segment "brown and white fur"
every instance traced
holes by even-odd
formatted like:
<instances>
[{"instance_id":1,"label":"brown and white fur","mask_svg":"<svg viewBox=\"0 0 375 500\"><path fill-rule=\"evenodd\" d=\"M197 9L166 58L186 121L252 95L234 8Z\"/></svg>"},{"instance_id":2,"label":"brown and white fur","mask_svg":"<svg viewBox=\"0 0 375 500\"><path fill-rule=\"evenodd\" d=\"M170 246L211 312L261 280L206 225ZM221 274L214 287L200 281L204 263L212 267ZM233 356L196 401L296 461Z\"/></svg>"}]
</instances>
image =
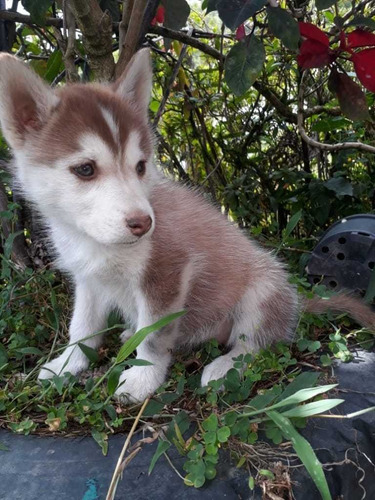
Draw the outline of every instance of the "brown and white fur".
<instances>
[{"instance_id":1,"label":"brown and white fur","mask_svg":"<svg viewBox=\"0 0 375 500\"><path fill-rule=\"evenodd\" d=\"M57 253L59 268L73 276L75 287L75 305L69 332L71 345L57 358L44 365L38 377L45 379L67 371L75 375L88 367L88 360L76 342L81 341L95 349L101 344L101 336L87 337L105 328L108 311L117 307L136 330L140 329L171 313L185 309L187 314L167 327L150 335L138 348L136 357L152 362L147 366L135 366L123 372L117 394L133 401L141 401L153 392L165 381L174 349L192 346L212 338L226 341L231 350L204 368L201 385L222 377L233 365L233 358L281 339L291 339L295 328L298 309L296 292L288 282L288 275L278 261L247 238L199 195L187 188L166 179L155 167L153 161L153 138L147 115L152 79L149 51L142 50L134 56L122 78L112 85L86 84L69 85L57 90L51 89L22 62L9 55L0 55L0 117L3 133L14 154L14 176L25 196L36 208L44 220ZM88 163L95 171L89 179L80 177L75 169Z\"/></svg>"}]
</instances>

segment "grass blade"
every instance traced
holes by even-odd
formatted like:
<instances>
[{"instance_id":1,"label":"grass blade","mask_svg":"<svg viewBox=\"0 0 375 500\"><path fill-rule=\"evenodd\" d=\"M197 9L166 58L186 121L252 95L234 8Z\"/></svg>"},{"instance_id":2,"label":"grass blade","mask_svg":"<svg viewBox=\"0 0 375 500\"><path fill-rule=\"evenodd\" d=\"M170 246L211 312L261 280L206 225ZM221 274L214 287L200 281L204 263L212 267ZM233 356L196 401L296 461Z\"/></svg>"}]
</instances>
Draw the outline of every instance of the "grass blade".
<instances>
[{"instance_id":1,"label":"grass blade","mask_svg":"<svg viewBox=\"0 0 375 500\"><path fill-rule=\"evenodd\" d=\"M326 479L320 462L311 446L305 438L300 435L291 423L289 419L277 412L273 411L270 411L266 413L280 429L284 436L291 441L294 448L300 459L316 485L321 495L323 500L332 500Z\"/></svg>"},{"instance_id":2,"label":"grass blade","mask_svg":"<svg viewBox=\"0 0 375 500\"><path fill-rule=\"evenodd\" d=\"M271 406L250 412L244 413L241 415L239 415L239 418L244 417L250 417L263 412L272 410L280 408L285 406L299 404L320 394L327 392L337 386L339 384L332 384L330 385L320 386L312 388L308 388L300 390L288 397L283 400L278 402Z\"/></svg>"},{"instance_id":3,"label":"grass blade","mask_svg":"<svg viewBox=\"0 0 375 500\"><path fill-rule=\"evenodd\" d=\"M139 345L149 334L158 330L162 328L186 313L186 311L179 311L181 312L174 313L163 318L151 325L143 328L137 332L131 337L127 340L121 348L116 358L116 364L120 363L126 359L132 352L134 352Z\"/></svg>"},{"instance_id":4,"label":"grass blade","mask_svg":"<svg viewBox=\"0 0 375 500\"><path fill-rule=\"evenodd\" d=\"M344 402L344 400L340 399L328 399L314 402L299 406L293 408L282 412L282 415L289 418L294 417L307 417L319 414L329 410L335 407Z\"/></svg>"}]
</instances>

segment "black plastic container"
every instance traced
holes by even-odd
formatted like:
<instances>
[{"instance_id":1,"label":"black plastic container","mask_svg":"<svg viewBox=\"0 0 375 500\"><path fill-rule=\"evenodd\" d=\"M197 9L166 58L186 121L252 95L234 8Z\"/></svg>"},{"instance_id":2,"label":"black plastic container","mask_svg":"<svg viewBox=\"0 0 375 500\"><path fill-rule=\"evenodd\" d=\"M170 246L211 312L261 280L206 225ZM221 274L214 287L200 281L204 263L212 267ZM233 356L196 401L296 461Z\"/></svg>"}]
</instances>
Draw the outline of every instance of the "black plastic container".
<instances>
[{"instance_id":1,"label":"black plastic container","mask_svg":"<svg viewBox=\"0 0 375 500\"><path fill-rule=\"evenodd\" d=\"M367 214L360 214L345 218L337 222L326 231L313 251L307 267L308 278L311 284L322 283L331 289L345 288L364 294L369 284L372 271L375 266L375 215Z\"/></svg>"}]
</instances>

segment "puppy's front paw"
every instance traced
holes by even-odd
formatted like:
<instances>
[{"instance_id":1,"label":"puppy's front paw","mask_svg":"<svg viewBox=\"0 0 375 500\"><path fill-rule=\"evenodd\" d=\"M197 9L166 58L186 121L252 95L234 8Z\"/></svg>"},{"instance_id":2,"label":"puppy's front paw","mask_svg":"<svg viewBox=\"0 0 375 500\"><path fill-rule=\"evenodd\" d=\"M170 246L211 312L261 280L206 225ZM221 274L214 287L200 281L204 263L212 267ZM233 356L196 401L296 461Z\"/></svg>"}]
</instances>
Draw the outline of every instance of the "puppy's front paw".
<instances>
[{"instance_id":1,"label":"puppy's front paw","mask_svg":"<svg viewBox=\"0 0 375 500\"><path fill-rule=\"evenodd\" d=\"M217 380L224 377L231 368L233 368L234 361L225 355L219 357L206 366L203 371L201 381L201 386L203 387L207 386L210 381Z\"/></svg>"},{"instance_id":2,"label":"puppy's front paw","mask_svg":"<svg viewBox=\"0 0 375 500\"><path fill-rule=\"evenodd\" d=\"M154 366L135 366L126 370L121 374L118 387L115 393L116 397L127 402L135 403L142 402L148 397L154 393L165 380L166 373Z\"/></svg>"},{"instance_id":3,"label":"puppy's front paw","mask_svg":"<svg viewBox=\"0 0 375 500\"><path fill-rule=\"evenodd\" d=\"M124 343L135 333L132 330L128 329L126 330L124 330L120 335L120 339L122 343Z\"/></svg>"},{"instance_id":4,"label":"puppy's front paw","mask_svg":"<svg viewBox=\"0 0 375 500\"><path fill-rule=\"evenodd\" d=\"M51 361L43 365L39 374L38 379L41 380L53 378L56 375L60 376L68 372L75 375L88 368L89 362L86 356L76 355L74 351L70 356L66 355L65 352L62 355Z\"/></svg>"}]
</instances>

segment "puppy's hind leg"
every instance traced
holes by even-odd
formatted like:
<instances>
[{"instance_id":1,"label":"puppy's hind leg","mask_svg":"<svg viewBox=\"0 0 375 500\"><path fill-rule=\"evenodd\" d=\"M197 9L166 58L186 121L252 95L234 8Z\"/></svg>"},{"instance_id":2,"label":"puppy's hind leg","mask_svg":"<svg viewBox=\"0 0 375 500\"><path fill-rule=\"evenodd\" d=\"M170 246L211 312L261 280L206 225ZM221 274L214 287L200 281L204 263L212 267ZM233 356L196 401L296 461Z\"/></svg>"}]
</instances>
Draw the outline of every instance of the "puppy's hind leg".
<instances>
[{"instance_id":1,"label":"puppy's hind leg","mask_svg":"<svg viewBox=\"0 0 375 500\"><path fill-rule=\"evenodd\" d=\"M234 358L250 352L256 352L261 348L281 340L291 340L296 325L297 315L297 299L295 291L282 276L277 289L270 285L267 289L264 285L255 287L249 287L247 291L233 313L234 323L228 344L232 347L228 353L219 357L204 368L201 383L205 387L211 381L224 377L234 364Z\"/></svg>"}]
</instances>

